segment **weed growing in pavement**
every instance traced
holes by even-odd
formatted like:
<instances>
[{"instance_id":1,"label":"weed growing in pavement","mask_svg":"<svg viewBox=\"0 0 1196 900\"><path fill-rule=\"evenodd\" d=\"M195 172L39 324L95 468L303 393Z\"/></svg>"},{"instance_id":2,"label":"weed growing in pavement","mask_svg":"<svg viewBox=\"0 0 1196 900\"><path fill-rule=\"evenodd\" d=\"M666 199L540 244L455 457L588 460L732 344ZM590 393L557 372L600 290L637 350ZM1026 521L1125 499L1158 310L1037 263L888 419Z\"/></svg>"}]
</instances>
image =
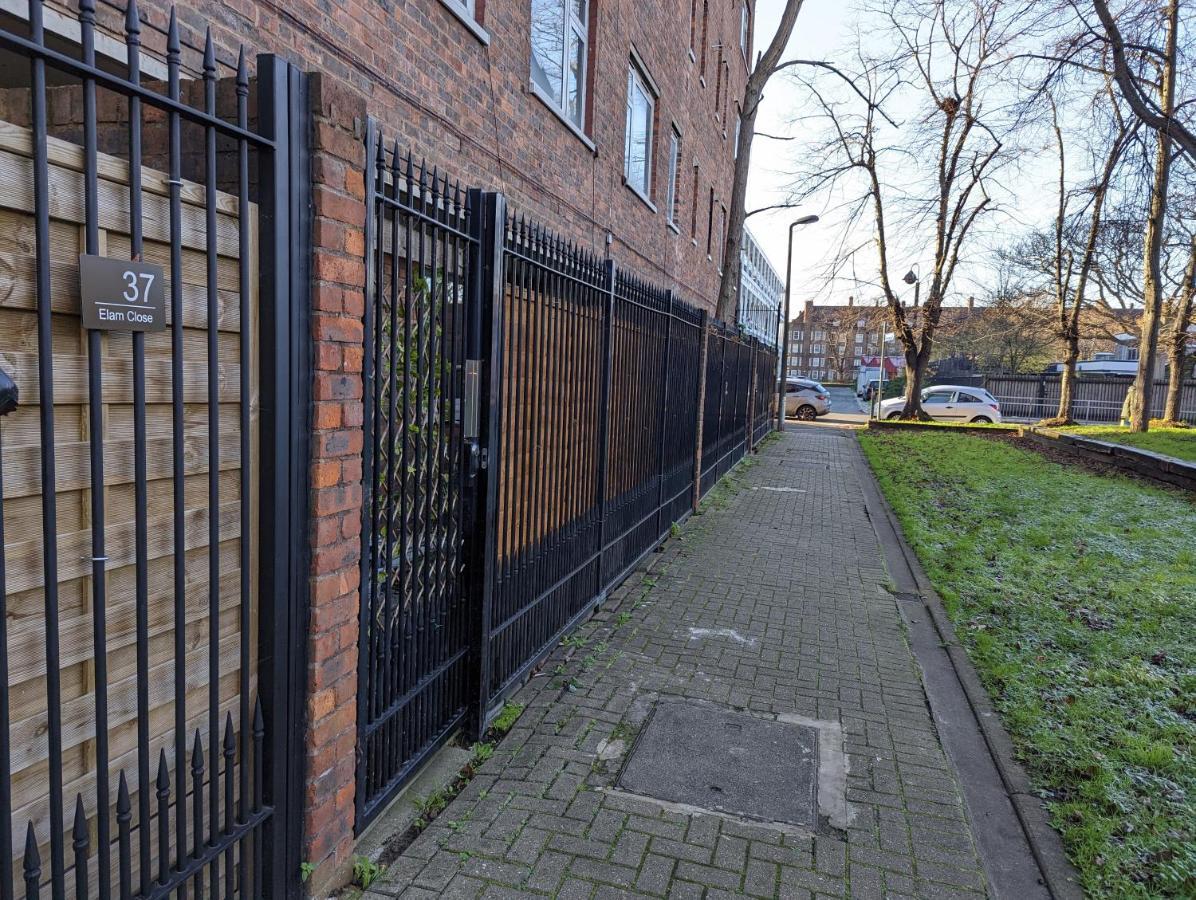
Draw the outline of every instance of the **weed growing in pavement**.
<instances>
[{"instance_id":1,"label":"weed growing in pavement","mask_svg":"<svg viewBox=\"0 0 1196 900\"><path fill-rule=\"evenodd\" d=\"M384 872L383 867L376 862L364 856L354 856L353 861L353 883L364 890L369 888L372 883Z\"/></svg>"}]
</instances>

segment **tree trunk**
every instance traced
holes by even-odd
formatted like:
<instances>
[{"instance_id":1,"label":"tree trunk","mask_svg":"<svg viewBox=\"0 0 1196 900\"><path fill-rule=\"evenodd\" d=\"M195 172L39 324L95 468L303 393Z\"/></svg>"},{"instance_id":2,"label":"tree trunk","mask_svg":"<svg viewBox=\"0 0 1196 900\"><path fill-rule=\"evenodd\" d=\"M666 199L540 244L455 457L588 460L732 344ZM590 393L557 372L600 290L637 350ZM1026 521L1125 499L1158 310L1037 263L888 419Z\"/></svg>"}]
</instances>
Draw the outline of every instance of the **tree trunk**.
<instances>
[{"instance_id":1,"label":"tree trunk","mask_svg":"<svg viewBox=\"0 0 1196 900\"><path fill-rule=\"evenodd\" d=\"M1164 416L1167 423L1179 423L1181 419L1181 407L1183 382L1188 362L1187 346L1189 338L1188 331L1192 318L1193 304L1196 299L1196 232L1191 237L1188 263L1185 270L1185 279L1175 302L1174 314L1168 336L1169 377Z\"/></svg>"},{"instance_id":2,"label":"tree trunk","mask_svg":"<svg viewBox=\"0 0 1196 900\"><path fill-rule=\"evenodd\" d=\"M1186 350L1187 334L1182 334L1177 341L1173 331L1169 342L1168 357L1170 370L1165 405L1164 418L1169 425L1181 422L1181 405L1184 370L1187 364L1187 354Z\"/></svg>"},{"instance_id":3,"label":"tree trunk","mask_svg":"<svg viewBox=\"0 0 1196 900\"><path fill-rule=\"evenodd\" d=\"M1058 409L1055 418L1045 421L1041 424L1059 426L1074 423L1071 415L1076 391L1076 364L1079 356L1078 339L1078 333L1073 332L1067 335L1067 341L1060 387L1060 393Z\"/></svg>"},{"instance_id":4,"label":"tree trunk","mask_svg":"<svg viewBox=\"0 0 1196 900\"><path fill-rule=\"evenodd\" d=\"M927 420L928 418L921 406L921 387L927 364L929 354L922 354L915 347L904 350L906 382L904 396L904 404L900 418L910 420Z\"/></svg>"},{"instance_id":5,"label":"tree trunk","mask_svg":"<svg viewBox=\"0 0 1196 900\"><path fill-rule=\"evenodd\" d=\"M746 217L746 192L752 143L759 104L758 99L749 97L740 118L739 146L734 169L734 177L722 261L722 275L715 317L727 322L735 320L736 299L739 293L740 268L739 263Z\"/></svg>"},{"instance_id":6,"label":"tree trunk","mask_svg":"<svg viewBox=\"0 0 1196 900\"><path fill-rule=\"evenodd\" d=\"M1146 432L1149 426L1155 360L1157 352L1163 288L1160 257L1163 243L1171 160L1172 136L1168 129L1157 131L1156 159L1145 239L1144 309L1139 341L1139 363L1134 383L1136 390L1131 406L1130 429L1135 432ZM1178 10L1179 0L1170 0L1167 12L1168 26L1161 83L1160 106L1163 115L1169 118L1173 115L1177 54Z\"/></svg>"},{"instance_id":7,"label":"tree trunk","mask_svg":"<svg viewBox=\"0 0 1196 900\"><path fill-rule=\"evenodd\" d=\"M1171 154L1171 140L1164 131L1158 134L1155 169L1145 241L1144 280L1144 305L1139 337L1139 360L1134 382L1135 389L1130 408L1130 431L1145 432L1149 429L1155 362L1157 354L1163 296L1161 257Z\"/></svg>"}]
</instances>

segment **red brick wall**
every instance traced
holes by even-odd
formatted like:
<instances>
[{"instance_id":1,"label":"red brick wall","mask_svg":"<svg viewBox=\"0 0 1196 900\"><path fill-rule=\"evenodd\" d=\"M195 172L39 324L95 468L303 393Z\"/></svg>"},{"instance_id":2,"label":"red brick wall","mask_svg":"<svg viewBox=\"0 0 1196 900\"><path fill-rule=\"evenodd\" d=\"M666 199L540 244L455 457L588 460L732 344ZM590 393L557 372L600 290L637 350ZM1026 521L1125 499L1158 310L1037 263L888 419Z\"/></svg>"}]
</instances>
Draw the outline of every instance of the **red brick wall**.
<instances>
[{"instance_id":1,"label":"red brick wall","mask_svg":"<svg viewBox=\"0 0 1196 900\"><path fill-rule=\"evenodd\" d=\"M362 99L390 136L467 184L505 191L513 206L602 255L608 230L615 237L610 253L619 262L654 280L675 282L681 299L713 309L717 291L717 260L706 259L707 204L711 186L715 191L715 224L731 193L734 122L721 122L722 107L733 110L746 82L747 65L739 46L739 0L709 0L705 84L689 54L691 0L594 0L590 39L589 135L597 148L592 152L530 90L529 0L488 0L481 19L492 40L486 47L438 0L338 0L195 0L179 7L187 68L198 69L204 29L211 25L222 66L235 66L237 45L244 40L249 52L277 52L307 70L324 72ZM622 183L627 66L633 45L659 88L653 164L655 212ZM678 235L667 226L664 205L670 126L675 122L683 138ZM164 0L141 0L144 52L162 56L170 5ZM716 104L720 42L723 46L731 100ZM120 10L100 4L100 27L119 35L122 21ZM696 48L700 57L702 2L697 0ZM692 187L694 162L701 168L696 199ZM688 227L695 202L698 226L696 239Z\"/></svg>"},{"instance_id":2,"label":"red brick wall","mask_svg":"<svg viewBox=\"0 0 1196 900\"><path fill-rule=\"evenodd\" d=\"M365 208L360 125L364 122L365 102L330 78L318 75L311 82L313 238L311 327L313 343L313 431L311 469L312 555L307 681L304 818L304 860L317 866L314 885L331 882L343 875L353 845L359 590L361 549L363 405L362 400Z\"/></svg>"}]
</instances>

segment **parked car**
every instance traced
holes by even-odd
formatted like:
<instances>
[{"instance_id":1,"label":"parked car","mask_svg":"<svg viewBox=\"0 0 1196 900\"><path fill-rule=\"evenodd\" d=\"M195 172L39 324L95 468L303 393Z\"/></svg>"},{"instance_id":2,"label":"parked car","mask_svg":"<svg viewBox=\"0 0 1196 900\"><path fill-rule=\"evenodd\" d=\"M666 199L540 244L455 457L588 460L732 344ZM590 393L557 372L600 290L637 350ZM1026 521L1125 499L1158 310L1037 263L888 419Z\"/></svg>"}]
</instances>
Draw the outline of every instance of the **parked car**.
<instances>
[{"instance_id":1,"label":"parked car","mask_svg":"<svg viewBox=\"0 0 1196 900\"><path fill-rule=\"evenodd\" d=\"M922 408L932 419L948 422L982 424L1002 422L999 402L986 389L970 386L936 385L923 390L921 397ZM897 419L904 405L904 397L883 400L880 404L880 417L884 419Z\"/></svg>"},{"instance_id":2,"label":"parked car","mask_svg":"<svg viewBox=\"0 0 1196 900\"><path fill-rule=\"evenodd\" d=\"M866 402L870 402L875 392L879 387L879 379L874 379L869 381L857 391L857 396Z\"/></svg>"},{"instance_id":3,"label":"parked car","mask_svg":"<svg viewBox=\"0 0 1196 900\"><path fill-rule=\"evenodd\" d=\"M786 392L785 411L787 416L809 421L831 412L832 404L828 391L821 383L806 379L790 378L786 384Z\"/></svg>"}]
</instances>

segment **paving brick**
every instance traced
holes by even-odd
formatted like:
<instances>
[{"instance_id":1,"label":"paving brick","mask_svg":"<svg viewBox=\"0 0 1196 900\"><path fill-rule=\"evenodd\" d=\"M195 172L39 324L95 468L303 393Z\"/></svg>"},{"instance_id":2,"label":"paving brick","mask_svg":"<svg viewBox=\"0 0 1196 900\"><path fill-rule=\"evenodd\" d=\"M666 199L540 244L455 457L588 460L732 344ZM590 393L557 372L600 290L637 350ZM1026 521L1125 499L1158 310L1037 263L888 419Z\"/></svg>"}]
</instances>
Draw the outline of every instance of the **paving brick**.
<instances>
[{"instance_id":1,"label":"paving brick","mask_svg":"<svg viewBox=\"0 0 1196 900\"><path fill-rule=\"evenodd\" d=\"M605 643L604 663L586 667L563 646L547 659L546 670L563 665L578 687L573 693L545 678L534 679L517 694L528 709L482 770L490 792L485 800L467 790L437 821L465 821L455 832L436 824L397 863L391 885L437 891L459 882L477 895L479 880L525 894L591 898L631 896L679 897L836 898L975 896L985 888L956 778L941 749L895 603L882 587L886 580L852 460L859 452L849 435L803 428L765 449L723 502L688 522L654 559L653 586L635 574L576 635L591 647ZM816 835L710 814L677 810L618 789L619 760L597 761L597 747L616 730L639 732L658 697L667 696L735 706L759 714L834 718L843 729L850 770L847 792L854 816L847 832ZM463 862L458 849L476 854Z\"/></svg>"}]
</instances>

